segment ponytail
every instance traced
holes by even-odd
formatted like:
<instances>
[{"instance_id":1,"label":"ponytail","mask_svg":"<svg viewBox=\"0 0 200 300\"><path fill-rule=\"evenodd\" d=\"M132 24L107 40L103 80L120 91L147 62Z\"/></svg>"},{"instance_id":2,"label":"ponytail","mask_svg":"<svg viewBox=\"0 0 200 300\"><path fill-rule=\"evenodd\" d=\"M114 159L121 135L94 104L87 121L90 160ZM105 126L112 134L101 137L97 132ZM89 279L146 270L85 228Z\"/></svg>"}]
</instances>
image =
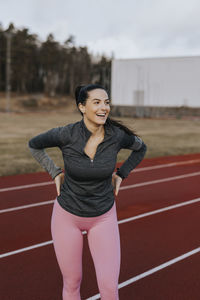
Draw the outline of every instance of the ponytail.
<instances>
[{"instance_id":1,"label":"ponytail","mask_svg":"<svg viewBox=\"0 0 200 300\"><path fill-rule=\"evenodd\" d=\"M135 133L136 132L130 129L121 122L123 121L113 119L109 117L108 117L106 121L107 124L109 125L113 125L118 127L123 130L129 135L139 136Z\"/></svg>"}]
</instances>

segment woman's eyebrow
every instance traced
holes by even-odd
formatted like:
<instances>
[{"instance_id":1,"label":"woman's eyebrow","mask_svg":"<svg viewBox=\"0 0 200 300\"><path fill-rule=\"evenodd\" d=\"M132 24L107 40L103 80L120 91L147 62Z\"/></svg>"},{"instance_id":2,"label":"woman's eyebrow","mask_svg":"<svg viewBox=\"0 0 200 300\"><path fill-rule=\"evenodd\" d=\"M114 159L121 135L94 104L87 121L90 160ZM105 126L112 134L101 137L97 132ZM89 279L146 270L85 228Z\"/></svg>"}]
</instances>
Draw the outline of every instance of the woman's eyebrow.
<instances>
[{"instance_id":1,"label":"woman's eyebrow","mask_svg":"<svg viewBox=\"0 0 200 300\"><path fill-rule=\"evenodd\" d=\"M101 99L94 98L96 99L92 99L92 101L97 100L101 101ZM108 99L110 98L106 99L103 101L109 100L111 99Z\"/></svg>"}]
</instances>

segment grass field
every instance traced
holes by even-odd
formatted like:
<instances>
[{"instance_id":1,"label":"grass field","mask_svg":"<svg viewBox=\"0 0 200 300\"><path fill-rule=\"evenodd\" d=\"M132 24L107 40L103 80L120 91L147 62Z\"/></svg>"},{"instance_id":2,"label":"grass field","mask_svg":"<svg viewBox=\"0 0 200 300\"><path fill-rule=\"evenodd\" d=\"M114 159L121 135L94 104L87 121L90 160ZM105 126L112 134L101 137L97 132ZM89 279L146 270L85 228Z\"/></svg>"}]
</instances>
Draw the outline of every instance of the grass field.
<instances>
[{"instance_id":1,"label":"grass field","mask_svg":"<svg viewBox=\"0 0 200 300\"><path fill-rule=\"evenodd\" d=\"M54 127L61 126L81 120L80 113L67 109L61 109L56 111L40 112L8 113L0 112L0 126L1 130L0 141L0 176L27 173L39 171L44 171L31 155L28 149L27 144L29 139L38 134ZM175 155L200 152L200 120L163 120L143 119L121 118L114 118L123 121L123 123L136 131L148 146L146 157L153 157L171 155ZM63 167L63 163L61 151L57 148L49 148L45 150L58 166ZM117 161L123 161L128 157L130 150L123 149L119 152Z\"/></svg>"}]
</instances>

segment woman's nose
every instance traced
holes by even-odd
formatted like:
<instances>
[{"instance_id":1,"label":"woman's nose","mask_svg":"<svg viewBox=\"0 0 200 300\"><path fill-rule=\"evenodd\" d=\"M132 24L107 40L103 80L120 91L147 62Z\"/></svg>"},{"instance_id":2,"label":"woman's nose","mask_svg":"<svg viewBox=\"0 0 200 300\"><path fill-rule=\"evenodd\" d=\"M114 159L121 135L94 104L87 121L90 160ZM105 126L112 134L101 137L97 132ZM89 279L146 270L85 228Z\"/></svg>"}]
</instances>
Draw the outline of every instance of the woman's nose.
<instances>
[{"instance_id":1,"label":"woman's nose","mask_svg":"<svg viewBox=\"0 0 200 300\"><path fill-rule=\"evenodd\" d=\"M106 104L104 103L101 104L101 109L106 111L107 109L108 111L108 108Z\"/></svg>"}]
</instances>

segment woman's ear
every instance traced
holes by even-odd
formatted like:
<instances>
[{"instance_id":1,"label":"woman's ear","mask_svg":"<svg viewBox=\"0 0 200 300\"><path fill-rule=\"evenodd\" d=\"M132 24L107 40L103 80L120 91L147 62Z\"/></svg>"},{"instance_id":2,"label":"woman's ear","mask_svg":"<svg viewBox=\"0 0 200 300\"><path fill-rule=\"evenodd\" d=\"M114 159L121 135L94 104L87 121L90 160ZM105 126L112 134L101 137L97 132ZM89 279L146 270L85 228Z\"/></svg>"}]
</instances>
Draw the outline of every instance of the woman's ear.
<instances>
[{"instance_id":1,"label":"woman's ear","mask_svg":"<svg viewBox=\"0 0 200 300\"><path fill-rule=\"evenodd\" d=\"M86 106L82 105L82 103L79 103L78 106L79 110L83 113L85 113L85 107Z\"/></svg>"}]
</instances>

